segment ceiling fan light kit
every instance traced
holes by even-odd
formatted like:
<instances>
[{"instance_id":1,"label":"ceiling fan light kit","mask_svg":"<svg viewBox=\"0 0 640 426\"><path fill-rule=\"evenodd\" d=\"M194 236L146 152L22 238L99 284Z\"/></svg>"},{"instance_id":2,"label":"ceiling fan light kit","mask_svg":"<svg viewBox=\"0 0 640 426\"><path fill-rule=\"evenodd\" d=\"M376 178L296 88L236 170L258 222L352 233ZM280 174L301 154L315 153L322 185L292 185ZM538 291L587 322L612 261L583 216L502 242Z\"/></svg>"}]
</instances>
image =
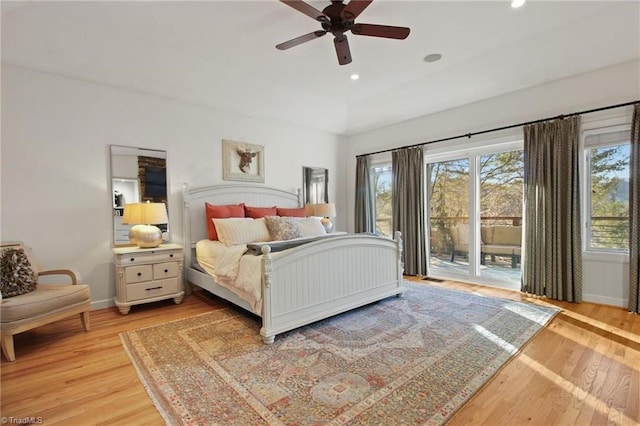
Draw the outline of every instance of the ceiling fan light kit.
<instances>
[{"instance_id":1,"label":"ceiling fan light kit","mask_svg":"<svg viewBox=\"0 0 640 426\"><path fill-rule=\"evenodd\" d=\"M345 33L349 31L354 35L369 36L393 39L406 39L410 32L410 28L375 24L356 24L355 20L370 4L374 0L351 0L348 4L344 4L342 0L331 0L331 4L321 11L301 0L279 0L282 2L321 23L322 29L306 34L276 45L276 49L283 50L288 49L323 36L327 33L334 34L334 43L339 65L345 65L351 63L352 59L347 37Z\"/></svg>"}]
</instances>

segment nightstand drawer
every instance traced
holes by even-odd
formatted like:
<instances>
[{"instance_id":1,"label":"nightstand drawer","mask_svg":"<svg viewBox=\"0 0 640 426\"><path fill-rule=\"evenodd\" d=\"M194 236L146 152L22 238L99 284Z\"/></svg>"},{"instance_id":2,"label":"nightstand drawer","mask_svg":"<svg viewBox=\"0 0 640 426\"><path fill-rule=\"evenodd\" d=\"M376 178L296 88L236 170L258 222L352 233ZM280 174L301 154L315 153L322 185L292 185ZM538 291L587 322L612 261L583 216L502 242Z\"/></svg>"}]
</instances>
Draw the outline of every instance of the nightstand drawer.
<instances>
[{"instance_id":1,"label":"nightstand drawer","mask_svg":"<svg viewBox=\"0 0 640 426\"><path fill-rule=\"evenodd\" d=\"M182 259L183 255L182 251L175 251L171 252L161 251L149 251L144 253L138 253L126 255L123 255L120 260L121 264L126 266L147 263L152 263Z\"/></svg>"},{"instance_id":2,"label":"nightstand drawer","mask_svg":"<svg viewBox=\"0 0 640 426\"><path fill-rule=\"evenodd\" d=\"M149 253L140 254L136 253L137 254L126 254L116 258L116 264L121 264L125 266L138 264L149 263L153 261L153 256Z\"/></svg>"},{"instance_id":3,"label":"nightstand drawer","mask_svg":"<svg viewBox=\"0 0 640 426\"><path fill-rule=\"evenodd\" d=\"M151 298L175 293L179 291L177 278L168 278L170 279L158 280L149 282L127 285L126 290L128 301L132 301Z\"/></svg>"},{"instance_id":4,"label":"nightstand drawer","mask_svg":"<svg viewBox=\"0 0 640 426\"><path fill-rule=\"evenodd\" d=\"M167 278L171 278L176 277L178 273L177 262L166 262L162 263L153 265L153 279L155 280Z\"/></svg>"},{"instance_id":5,"label":"nightstand drawer","mask_svg":"<svg viewBox=\"0 0 640 426\"><path fill-rule=\"evenodd\" d=\"M172 252L158 252L153 255L153 262L171 261L171 260L175 261L183 258L183 252L181 251L176 251Z\"/></svg>"},{"instance_id":6,"label":"nightstand drawer","mask_svg":"<svg viewBox=\"0 0 640 426\"><path fill-rule=\"evenodd\" d=\"M152 265L141 265L139 266L132 266L125 268L125 280L126 284L137 283L145 281L149 281L153 280L153 270Z\"/></svg>"}]
</instances>

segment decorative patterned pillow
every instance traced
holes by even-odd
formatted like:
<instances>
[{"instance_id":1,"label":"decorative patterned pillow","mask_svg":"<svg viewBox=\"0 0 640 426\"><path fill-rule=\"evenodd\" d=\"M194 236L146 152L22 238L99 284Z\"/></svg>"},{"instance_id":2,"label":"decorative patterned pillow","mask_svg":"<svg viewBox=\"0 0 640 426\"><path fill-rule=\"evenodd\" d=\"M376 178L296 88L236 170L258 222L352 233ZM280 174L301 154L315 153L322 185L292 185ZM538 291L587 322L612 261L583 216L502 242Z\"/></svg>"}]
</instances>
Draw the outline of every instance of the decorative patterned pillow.
<instances>
[{"instance_id":1,"label":"decorative patterned pillow","mask_svg":"<svg viewBox=\"0 0 640 426\"><path fill-rule=\"evenodd\" d=\"M295 218L291 217L267 216L265 218L266 225L272 240L275 241L289 240L294 238L298 238L302 236Z\"/></svg>"},{"instance_id":2,"label":"decorative patterned pillow","mask_svg":"<svg viewBox=\"0 0 640 426\"><path fill-rule=\"evenodd\" d=\"M244 205L243 203L235 205L213 205L205 202L205 208L207 223L208 236L210 240L218 240L218 236L212 218L229 218L234 217L241 218L245 217L244 209Z\"/></svg>"},{"instance_id":3,"label":"decorative patterned pillow","mask_svg":"<svg viewBox=\"0 0 640 426\"><path fill-rule=\"evenodd\" d=\"M324 227L321 222L321 219L317 217L306 217L304 218L295 218L296 220L302 237L313 237L325 235L326 231Z\"/></svg>"},{"instance_id":4,"label":"decorative patterned pillow","mask_svg":"<svg viewBox=\"0 0 640 426\"><path fill-rule=\"evenodd\" d=\"M265 223L265 219L239 218L232 218L222 219L214 218L212 220L216 228L219 240L227 246L246 244L255 242L270 241L270 235Z\"/></svg>"},{"instance_id":5,"label":"decorative patterned pillow","mask_svg":"<svg viewBox=\"0 0 640 426\"><path fill-rule=\"evenodd\" d=\"M277 214L277 210L275 206L271 207L259 207L245 206L245 216L248 217L257 219L262 218L266 216L274 216Z\"/></svg>"},{"instance_id":6,"label":"decorative patterned pillow","mask_svg":"<svg viewBox=\"0 0 640 426\"><path fill-rule=\"evenodd\" d=\"M37 279L26 254L24 248L5 248L0 251L1 277L0 289L3 298L11 297L27 293L35 290L37 286Z\"/></svg>"}]
</instances>

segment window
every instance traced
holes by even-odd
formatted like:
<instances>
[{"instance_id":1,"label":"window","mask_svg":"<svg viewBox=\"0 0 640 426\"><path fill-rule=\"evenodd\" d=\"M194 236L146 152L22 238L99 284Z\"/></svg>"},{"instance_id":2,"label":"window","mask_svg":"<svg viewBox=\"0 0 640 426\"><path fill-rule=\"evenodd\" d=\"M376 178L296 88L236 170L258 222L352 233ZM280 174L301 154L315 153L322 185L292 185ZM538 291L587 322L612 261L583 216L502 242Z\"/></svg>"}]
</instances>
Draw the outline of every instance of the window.
<instances>
[{"instance_id":1,"label":"window","mask_svg":"<svg viewBox=\"0 0 640 426\"><path fill-rule=\"evenodd\" d=\"M587 187L585 204L586 208L586 250L603 251L627 251L629 247L629 184L630 132L626 130L587 134L585 138L585 150L587 182Z\"/></svg>"},{"instance_id":2,"label":"window","mask_svg":"<svg viewBox=\"0 0 640 426\"><path fill-rule=\"evenodd\" d=\"M392 226L392 167L391 163L372 165L370 169L370 174L374 191L375 203L375 212L376 232L384 235L391 236L393 231Z\"/></svg>"}]
</instances>

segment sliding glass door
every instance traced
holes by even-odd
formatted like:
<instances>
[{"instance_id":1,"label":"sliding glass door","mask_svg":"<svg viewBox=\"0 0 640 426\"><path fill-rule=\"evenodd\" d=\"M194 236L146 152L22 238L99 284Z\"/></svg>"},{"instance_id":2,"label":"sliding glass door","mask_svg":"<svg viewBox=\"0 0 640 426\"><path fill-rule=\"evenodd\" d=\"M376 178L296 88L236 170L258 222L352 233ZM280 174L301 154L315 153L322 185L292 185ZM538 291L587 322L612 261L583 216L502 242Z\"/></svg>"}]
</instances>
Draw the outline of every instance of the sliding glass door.
<instances>
[{"instance_id":1,"label":"sliding glass door","mask_svg":"<svg viewBox=\"0 0 640 426\"><path fill-rule=\"evenodd\" d=\"M512 288L518 288L520 282L522 257L523 153L518 143L504 144L501 148L488 148L467 152L465 156L452 155L426 158L428 178L429 264L429 276L454 279L458 278Z\"/></svg>"},{"instance_id":2,"label":"sliding glass door","mask_svg":"<svg viewBox=\"0 0 640 426\"><path fill-rule=\"evenodd\" d=\"M429 265L430 275L437 274L455 276L468 276L469 242L469 159L453 159L455 160L427 163L428 182L429 230L429 242L430 248Z\"/></svg>"},{"instance_id":3,"label":"sliding glass door","mask_svg":"<svg viewBox=\"0 0 640 426\"><path fill-rule=\"evenodd\" d=\"M478 270L479 276L499 280L519 283L521 274L522 244L523 182L524 165L523 160L523 151L515 150L480 156L479 178L480 216L480 266Z\"/></svg>"}]
</instances>

